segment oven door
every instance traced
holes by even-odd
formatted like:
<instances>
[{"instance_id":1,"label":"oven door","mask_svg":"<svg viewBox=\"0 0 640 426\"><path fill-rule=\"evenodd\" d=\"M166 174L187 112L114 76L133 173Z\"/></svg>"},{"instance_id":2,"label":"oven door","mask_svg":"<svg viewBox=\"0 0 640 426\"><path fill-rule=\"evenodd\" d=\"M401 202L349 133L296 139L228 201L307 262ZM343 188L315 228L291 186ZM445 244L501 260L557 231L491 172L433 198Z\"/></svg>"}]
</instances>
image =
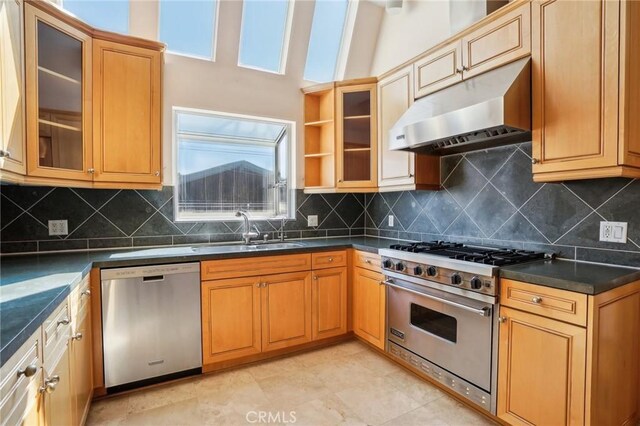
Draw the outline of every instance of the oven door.
<instances>
[{"instance_id":1,"label":"oven door","mask_svg":"<svg viewBox=\"0 0 640 426\"><path fill-rule=\"evenodd\" d=\"M493 305L434 289L424 287L399 279L387 277L388 323L387 339L395 343L488 392L491 392L492 345Z\"/></svg>"}]
</instances>

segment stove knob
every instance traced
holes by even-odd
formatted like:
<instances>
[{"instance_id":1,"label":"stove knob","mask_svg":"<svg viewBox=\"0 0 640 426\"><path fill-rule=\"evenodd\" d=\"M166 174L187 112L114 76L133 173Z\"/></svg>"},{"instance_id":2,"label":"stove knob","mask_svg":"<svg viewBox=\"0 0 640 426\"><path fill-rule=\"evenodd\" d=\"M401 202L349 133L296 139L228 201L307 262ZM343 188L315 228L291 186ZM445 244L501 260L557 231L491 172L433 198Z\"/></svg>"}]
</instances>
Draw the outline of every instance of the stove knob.
<instances>
[{"instance_id":1,"label":"stove knob","mask_svg":"<svg viewBox=\"0 0 640 426\"><path fill-rule=\"evenodd\" d=\"M427 275L429 276L433 276L437 275L437 270L435 266L429 266L427 269Z\"/></svg>"},{"instance_id":2,"label":"stove knob","mask_svg":"<svg viewBox=\"0 0 640 426\"><path fill-rule=\"evenodd\" d=\"M421 275L423 274L423 270L422 267L418 266L415 266L413 270L414 275Z\"/></svg>"},{"instance_id":3,"label":"stove knob","mask_svg":"<svg viewBox=\"0 0 640 426\"><path fill-rule=\"evenodd\" d=\"M470 281L470 285L472 289L476 289L477 290L482 288L483 284L481 279L477 277L473 277Z\"/></svg>"},{"instance_id":4,"label":"stove knob","mask_svg":"<svg viewBox=\"0 0 640 426\"><path fill-rule=\"evenodd\" d=\"M390 269L393 265L392 261L388 259L385 259L382 264L382 266L386 269Z\"/></svg>"},{"instance_id":5,"label":"stove knob","mask_svg":"<svg viewBox=\"0 0 640 426\"><path fill-rule=\"evenodd\" d=\"M456 285L460 285L462 282L462 278L458 273L454 273L450 278L451 278L451 284Z\"/></svg>"},{"instance_id":6,"label":"stove knob","mask_svg":"<svg viewBox=\"0 0 640 426\"><path fill-rule=\"evenodd\" d=\"M399 262L395 264L395 269L398 271L404 271L405 269L405 265L401 262Z\"/></svg>"}]
</instances>

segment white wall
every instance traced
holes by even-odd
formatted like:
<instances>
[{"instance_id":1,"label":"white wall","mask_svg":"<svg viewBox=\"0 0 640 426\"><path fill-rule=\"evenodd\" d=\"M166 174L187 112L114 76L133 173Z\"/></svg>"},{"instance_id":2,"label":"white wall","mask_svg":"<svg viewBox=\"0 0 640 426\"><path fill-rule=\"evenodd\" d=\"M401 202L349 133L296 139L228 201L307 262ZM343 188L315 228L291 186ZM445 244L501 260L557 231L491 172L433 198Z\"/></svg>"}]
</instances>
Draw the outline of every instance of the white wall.
<instances>
[{"instance_id":1,"label":"white wall","mask_svg":"<svg viewBox=\"0 0 640 426\"><path fill-rule=\"evenodd\" d=\"M405 0L400 14L394 15L385 12L380 26L377 44L371 68L371 74L377 76L395 67L432 47L450 36L449 0Z\"/></svg>"},{"instance_id":2,"label":"white wall","mask_svg":"<svg viewBox=\"0 0 640 426\"><path fill-rule=\"evenodd\" d=\"M301 188L304 169L302 144L303 126L303 99L300 89L304 85L303 76L315 2L311 1L295 1L291 32L285 74L281 75L244 68L237 66L242 10L242 2L235 0L222 0L219 4L215 62L168 53L165 56L163 83L163 173L165 185L173 185L172 130L172 107L175 106L268 117L297 122L297 186ZM363 15L358 8L356 15L355 27L362 21L363 33L356 28L354 32L357 36L353 47L358 53L353 59L349 58L345 74L354 77L363 77L368 75L380 19L378 10ZM130 33L137 36L156 39L158 32L158 1L132 1L130 11Z\"/></svg>"}]
</instances>

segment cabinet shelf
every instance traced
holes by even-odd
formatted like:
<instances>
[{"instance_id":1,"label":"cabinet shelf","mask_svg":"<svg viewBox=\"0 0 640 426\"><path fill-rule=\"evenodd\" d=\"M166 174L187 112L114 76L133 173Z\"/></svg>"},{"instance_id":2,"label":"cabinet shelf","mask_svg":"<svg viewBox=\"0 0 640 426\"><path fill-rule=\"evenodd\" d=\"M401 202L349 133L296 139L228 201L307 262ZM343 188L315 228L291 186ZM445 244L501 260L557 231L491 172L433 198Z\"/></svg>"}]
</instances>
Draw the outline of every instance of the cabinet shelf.
<instances>
[{"instance_id":1,"label":"cabinet shelf","mask_svg":"<svg viewBox=\"0 0 640 426\"><path fill-rule=\"evenodd\" d=\"M370 146L369 148L347 148L342 151L346 152L362 152L371 151L371 150Z\"/></svg>"},{"instance_id":2,"label":"cabinet shelf","mask_svg":"<svg viewBox=\"0 0 640 426\"><path fill-rule=\"evenodd\" d=\"M322 153L317 153L305 154L305 158L316 158L330 156L334 154L330 152L320 152Z\"/></svg>"},{"instance_id":3,"label":"cabinet shelf","mask_svg":"<svg viewBox=\"0 0 640 426\"><path fill-rule=\"evenodd\" d=\"M309 122L305 123L305 126L314 127L321 127L330 124L332 124L334 120L332 119L325 119L327 120L322 120Z\"/></svg>"},{"instance_id":4,"label":"cabinet shelf","mask_svg":"<svg viewBox=\"0 0 640 426\"><path fill-rule=\"evenodd\" d=\"M68 130L80 132L82 131L82 129L78 127L67 125L60 123L54 122L47 120L39 118L38 121L40 123L53 126L55 127L62 128Z\"/></svg>"},{"instance_id":5,"label":"cabinet shelf","mask_svg":"<svg viewBox=\"0 0 640 426\"><path fill-rule=\"evenodd\" d=\"M370 119L371 117L371 115L361 115L357 116L346 116L342 118L345 120L361 120Z\"/></svg>"},{"instance_id":6,"label":"cabinet shelf","mask_svg":"<svg viewBox=\"0 0 640 426\"><path fill-rule=\"evenodd\" d=\"M54 71L42 66L38 66L38 70L47 74L58 78L75 84L79 85L83 84L79 80L72 78L60 73Z\"/></svg>"}]
</instances>

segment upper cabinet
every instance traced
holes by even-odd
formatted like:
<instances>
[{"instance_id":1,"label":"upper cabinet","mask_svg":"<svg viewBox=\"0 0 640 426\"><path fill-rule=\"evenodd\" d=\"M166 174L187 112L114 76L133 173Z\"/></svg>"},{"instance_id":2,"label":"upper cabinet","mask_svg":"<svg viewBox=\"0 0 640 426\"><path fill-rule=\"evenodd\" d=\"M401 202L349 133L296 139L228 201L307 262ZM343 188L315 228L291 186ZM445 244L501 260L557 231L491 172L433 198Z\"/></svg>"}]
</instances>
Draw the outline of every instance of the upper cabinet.
<instances>
[{"instance_id":1,"label":"upper cabinet","mask_svg":"<svg viewBox=\"0 0 640 426\"><path fill-rule=\"evenodd\" d=\"M20 174L24 174L26 170L24 130L24 103L23 28L23 13L22 0L3 0L0 4L0 63L0 170L5 170Z\"/></svg>"},{"instance_id":2,"label":"upper cabinet","mask_svg":"<svg viewBox=\"0 0 640 426\"><path fill-rule=\"evenodd\" d=\"M378 186L380 191L390 191L420 189L440 189L439 157L422 155L401 151L390 151L389 146L389 131L401 116L413 104L414 98L413 84L414 76L412 66L408 66L380 80L377 87L378 99L378 137L380 153L378 157Z\"/></svg>"},{"instance_id":3,"label":"upper cabinet","mask_svg":"<svg viewBox=\"0 0 640 426\"><path fill-rule=\"evenodd\" d=\"M377 113L376 78L357 80L325 84L303 89L305 110L304 152L305 162L305 192L371 192L377 190Z\"/></svg>"},{"instance_id":4,"label":"upper cabinet","mask_svg":"<svg viewBox=\"0 0 640 426\"><path fill-rule=\"evenodd\" d=\"M640 31L637 24L640 20L640 3L635 1L604 0L587 2L549 1L536 0L532 3L533 109L533 169L535 182L620 176L640 177L640 127L637 118L640 114L640 52L637 48L640 38ZM571 29L567 29L563 22L572 22Z\"/></svg>"},{"instance_id":5,"label":"upper cabinet","mask_svg":"<svg viewBox=\"0 0 640 426\"><path fill-rule=\"evenodd\" d=\"M506 11L497 11L491 20L470 31L464 31L462 35L431 50L413 64L415 76L415 97L418 98L448 87L465 79L470 78L531 54L530 19L530 4L526 2L520 2L519 7L510 8Z\"/></svg>"},{"instance_id":6,"label":"upper cabinet","mask_svg":"<svg viewBox=\"0 0 640 426\"><path fill-rule=\"evenodd\" d=\"M26 124L26 170L7 167L7 160L2 165L3 170L13 174L3 173L2 179L27 183L108 188L161 188L161 81L163 44L94 29L47 2L28 0L24 6L24 29ZM11 158L21 153L19 149L10 148ZM16 136L13 140L16 146L21 138ZM3 118L7 109L3 100Z\"/></svg>"}]
</instances>

